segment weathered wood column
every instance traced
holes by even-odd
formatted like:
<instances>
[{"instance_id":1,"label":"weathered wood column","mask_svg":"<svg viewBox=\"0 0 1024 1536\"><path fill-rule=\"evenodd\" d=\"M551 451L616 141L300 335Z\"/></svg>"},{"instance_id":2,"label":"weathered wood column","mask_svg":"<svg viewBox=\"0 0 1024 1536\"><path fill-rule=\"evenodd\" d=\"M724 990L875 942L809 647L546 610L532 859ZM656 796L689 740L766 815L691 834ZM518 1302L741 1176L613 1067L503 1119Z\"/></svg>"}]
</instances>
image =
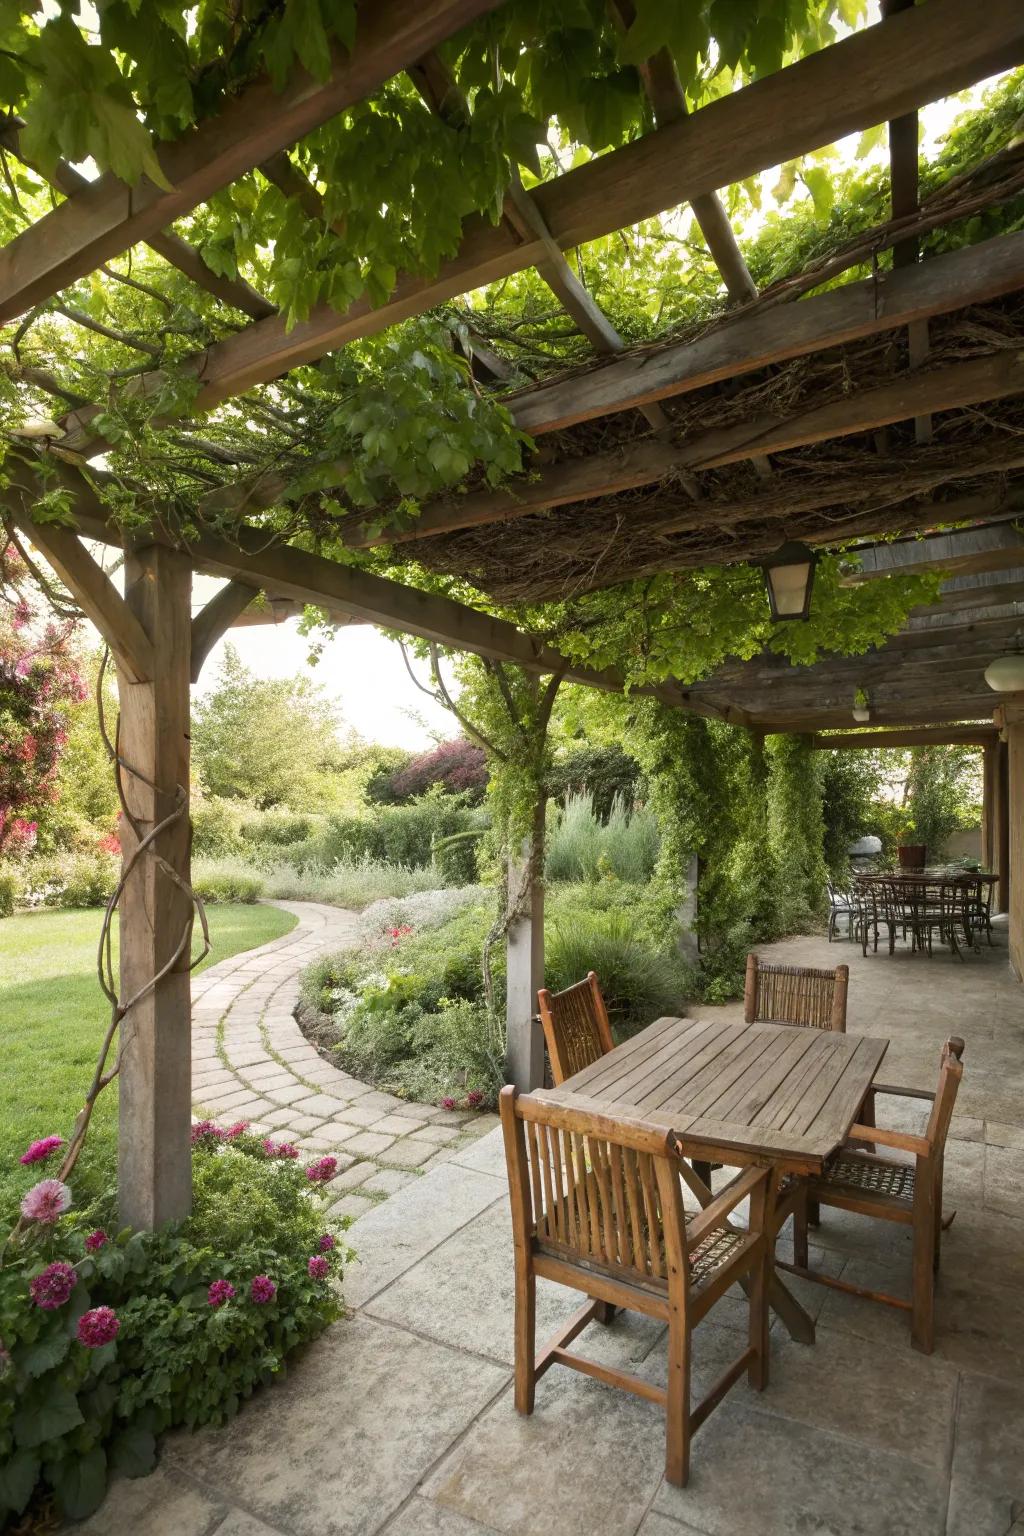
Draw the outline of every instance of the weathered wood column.
<instances>
[{"instance_id":1,"label":"weathered wood column","mask_svg":"<svg viewBox=\"0 0 1024 1536\"><path fill-rule=\"evenodd\" d=\"M993 764L992 821L992 869L999 876L993 894L993 911L997 913L1008 911L1009 883L1009 803L1008 750L1005 741L998 741L995 746Z\"/></svg>"},{"instance_id":2,"label":"weathered wood column","mask_svg":"<svg viewBox=\"0 0 1024 1536\"><path fill-rule=\"evenodd\" d=\"M510 1081L525 1092L542 1085L544 1071L543 1033L537 1017L537 992L544 984L544 890L542 878L532 879L524 913L510 927L507 934L506 965L507 1066ZM514 890L529 859L528 843L521 859L510 861L509 876L510 890ZM543 848L546 800L541 796L535 815L534 838L540 841L535 845Z\"/></svg>"},{"instance_id":3,"label":"weathered wood column","mask_svg":"<svg viewBox=\"0 0 1024 1536\"><path fill-rule=\"evenodd\" d=\"M1001 711L1007 748L1008 822L1008 902L1010 964L1018 980L1024 981L1024 695L1017 695L1003 705Z\"/></svg>"},{"instance_id":4,"label":"weathered wood column","mask_svg":"<svg viewBox=\"0 0 1024 1536\"><path fill-rule=\"evenodd\" d=\"M995 871L996 866L995 837L995 808L997 744L993 741L983 748L983 787L981 821L981 861L984 868Z\"/></svg>"},{"instance_id":5,"label":"weathered wood column","mask_svg":"<svg viewBox=\"0 0 1024 1536\"><path fill-rule=\"evenodd\" d=\"M191 1206L189 940L171 971L132 1008L122 1023L119 1124L118 1179L121 1220L137 1228L151 1228L186 1215ZM158 545L128 551L125 563L125 603L151 640L155 659L151 679L135 682L119 671L120 755L140 776L122 770L126 801L143 837L179 805L178 787L189 785L191 565L186 555ZM172 958L191 924L191 902L156 859L144 855L129 877L120 904L120 983L122 1004L136 995ZM187 877L190 864L190 830L186 799L185 811L152 845L174 870ZM124 858L129 859L136 841L126 818L121 823Z\"/></svg>"}]
</instances>

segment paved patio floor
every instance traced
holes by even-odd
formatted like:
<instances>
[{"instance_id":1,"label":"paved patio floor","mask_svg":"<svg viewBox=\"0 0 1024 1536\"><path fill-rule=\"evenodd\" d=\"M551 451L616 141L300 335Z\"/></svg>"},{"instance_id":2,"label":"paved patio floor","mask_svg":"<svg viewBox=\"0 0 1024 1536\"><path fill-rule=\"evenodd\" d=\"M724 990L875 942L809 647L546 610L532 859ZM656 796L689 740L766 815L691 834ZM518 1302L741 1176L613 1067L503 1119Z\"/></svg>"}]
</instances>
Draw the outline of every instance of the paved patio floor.
<instances>
[{"instance_id":1,"label":"paved patio floor","mask_svg":"<svg viewBox=\"0 0 1024 1536\"><path fill-rule=\"evenodd\" d=\"M1008 977L1005 947L966 958L862 955L852 946L800 938L762 952L805 963L851 963L849 1029L892 1036L885 1077L934 1087L939 1047L950 1032L966 1038L964 1081L946 1157L946 1206L959 1208L944 1245L934 1356L912 1351L905 1314L796 1281L819 1322L816 1346L799 1346L773 1327L770 1387L761 1395L740 1383L695 1438L690 1487L679 1491L663 1483L663 1417L655 1406L556 1367L540 1382L533 1418L517 1418L511 1399L512 1261L500 1132L488 1134L365 1213L351 1230L360 1258L345 1282L352 1315L311 1347L280 1384L258 1396L226 1430L169 1437L158 1470L146 1480L118 1484L83 1531L93 1536L488 1536L498 1533L575 1536L1001 1536L1024 1525L1024 994ZM904 1230L826 1210L811 1260L860 1283L907 1293L910 1243ZM621 1315L609 1329L591 1325L579 1342L584 1351L665 1381L665 1332L649 1319ZM727 1295L696 1333L696 1394L738 1350L744 1321L741 1300ZM542 1283L538 1306L539 1338L575 1306L574 1298ZM890 1124L913 1125L921 1106L902 1099Z\"/></svg>"}]
</instances>

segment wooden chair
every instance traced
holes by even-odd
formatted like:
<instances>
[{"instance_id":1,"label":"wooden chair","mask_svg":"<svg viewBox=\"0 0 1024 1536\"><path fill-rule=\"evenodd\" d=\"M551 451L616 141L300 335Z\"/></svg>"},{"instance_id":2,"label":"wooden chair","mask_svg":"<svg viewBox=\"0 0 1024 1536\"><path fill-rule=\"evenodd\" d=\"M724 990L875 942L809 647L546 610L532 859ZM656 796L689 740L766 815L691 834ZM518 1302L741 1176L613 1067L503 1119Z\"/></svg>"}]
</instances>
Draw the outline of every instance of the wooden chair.
<instances>
[{"instance_id":1,"label":"wooden chair","mask_svg":"<svg viewBox=\"0 0 1024 1536\"><path fill-rule=\"evenodd\" d=\"M563 1365L663 1405L667 1415L665 1478L680 1487L688 1481L690 1437L745 1370L754 1389L762 1390L768 1382L768 1291L772 1249L766 1230L772 1176L768 1169L747 1169L701 1213L691 1218L684 1212L674 1135L663 1127L572 1110L506 1086L499 1095L510 1187L515 1258L515 1408L524 1415L533 1411L536 1383L553 1364ZM603 1321L618 1306L668 1322L668 1389L572 1352L567 1347L592 1320ZM697 1407L690 1404L691 1337L694 1328L732 1284L745 1279L749 1302L749 1333L747 1346ZM538 1276L585 1293L589 1299L537 1353L535 1335L535 1291ZM749 1229L733 1229L726 1218L745 1197L750 1196Z\"/></svg>"},{"instance_id":2,"label":"wooden chair","mask_svg":"<svg viewBox=\"0 0 1024 1536\"><path fill-rule=\"evenodd\" d=\"M553 1080L556 1085L588 1066L613 1049L614 1044L607 1012L595 972L590 971L584 980L554 994L545 988L538 992L539 1013L544 1033Z\"/></svg>"},{"instance_id":3,"label":"wooden chair","mask_svg":"<svg viewBox=\"0 0 1024 1536\"><path fill-rule=\"evenodd\" d=\"M845 1032L849 968L846 964L830 969L764 964L755 953L749 953L747 959L744 999L744 1018L746 1023L769 1022Z\"/></svg>"},{"instance_id":4,"label":"wooden chair","mask_svg":"<svg viewBox=\"0 0 1024 1536\"><path fill-rule=\"evenodd\" d=\"M931 1354L934 1342L934 1276L940 1261L944 1148L962 1072L963 1039L953 1037L943 1046L937 1092L874 1084L869 1099L880 1093L931 1100L932 1108L924 1136L892 1131L868 1123L853 1126L848 1143L827 1166L822 1176L809 1178L805 1187L808 1201L910 1225L913 1233L912 1299L908 1301L808 1270L807 1204L796 1208L794 1224L794 1265L780 1265L817 1282L910 1311L912 1342L920 1351ZM895 1149L914 1155L913 1162L866 1154L856 1149L856 1143ZM874 1119L872 1101L869 1118Z\"/></svg>"}]
</instances>

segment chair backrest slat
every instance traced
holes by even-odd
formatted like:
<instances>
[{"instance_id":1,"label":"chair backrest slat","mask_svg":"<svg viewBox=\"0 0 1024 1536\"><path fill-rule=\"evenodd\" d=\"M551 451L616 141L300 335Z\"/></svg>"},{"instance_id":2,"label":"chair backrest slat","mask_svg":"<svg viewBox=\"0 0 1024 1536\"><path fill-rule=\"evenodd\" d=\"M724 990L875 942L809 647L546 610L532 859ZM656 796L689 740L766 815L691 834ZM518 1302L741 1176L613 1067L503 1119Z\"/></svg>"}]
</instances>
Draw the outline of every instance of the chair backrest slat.
<instances>
[{"instance_id":1,"label":"chair backrest slat","mask_svg":"<svg viewBox=\"0 0 1024 1536\"><path fill-rule=\"evenodd\" d=\"M962 1057L965 1042L959 1037L951 1037L944 1045L941 1058L939 1082L925 1134L934 1155L941 1156L943 1152L960 1083L963 1074Z\"/></svg>"},{"instance_id":2,"label":"chair backrest slat","mask_svg":"<svg viewBox=\"0 0 1024 1536\"><path fill-rule=\"evenodd\" d=\"M845 1031L849 968L845 964L832 969L766 964L753 952L748 955L744 998L744 1015L746 1023L767 1022L839 1031Z\"/></svg>"},{"instance_id":3,"label":"chair backrest slat","mask_svg":"<svg viewBox=\"0 0 1024 1536\"><path fill-rule=\"evenodd\" d=\"M554 994L545 988L538 992L539 1010L550 1062L553 1080L556 1086L593 1063L613 1048L614 1043L607 1013L596 975L592 970L584 980Z\"/></svg>"},{"instance_id":4,"label":"chair backrest slat","mask_svg":"<svg viewBox=\"0 0 1024 1536\"><path fill-rule=\"evenodd\" d=\"M502 1091L500 1107L509 1162L514 1226L518 1243L554 1244L563 1262L598 1263L628 1284L666 1280L668 1253L685 1252L685 1224L674 1149L670 1136L662 1127L579 1112L507 1088Z\"/></svg>"}]
</instances>

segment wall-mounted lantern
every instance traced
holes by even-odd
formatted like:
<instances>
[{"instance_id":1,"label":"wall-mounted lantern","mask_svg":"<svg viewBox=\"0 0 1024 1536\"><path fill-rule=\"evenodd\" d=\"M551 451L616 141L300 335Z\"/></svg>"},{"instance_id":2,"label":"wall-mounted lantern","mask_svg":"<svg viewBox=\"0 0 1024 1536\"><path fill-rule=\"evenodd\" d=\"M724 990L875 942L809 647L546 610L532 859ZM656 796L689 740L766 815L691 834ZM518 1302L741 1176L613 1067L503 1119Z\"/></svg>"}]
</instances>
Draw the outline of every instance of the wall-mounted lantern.
<instances>
[{"instance_id":1,"label":"wall-mounted lantern","mask_svg":"<svg viewBox=\"0 0 1024 1536\"><path fill-rule=\"evenodd\" d=\"M817 555L806 544L790 540L760 563L764 572L772 619L776 621L789 620L805 620L809 619L811 598Z\"/></svg>"}]
</instances>

